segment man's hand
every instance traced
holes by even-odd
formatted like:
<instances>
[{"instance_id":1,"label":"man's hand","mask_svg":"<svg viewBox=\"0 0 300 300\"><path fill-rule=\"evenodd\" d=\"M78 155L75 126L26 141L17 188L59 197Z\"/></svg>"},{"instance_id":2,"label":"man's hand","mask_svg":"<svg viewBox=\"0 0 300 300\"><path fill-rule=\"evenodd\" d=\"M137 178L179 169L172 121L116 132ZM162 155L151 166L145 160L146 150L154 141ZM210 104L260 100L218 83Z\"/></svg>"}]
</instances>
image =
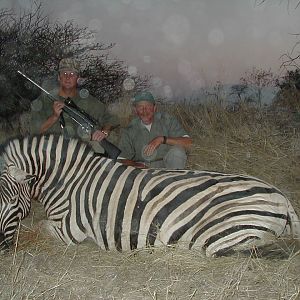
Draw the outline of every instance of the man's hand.
<instances>
[{"instance_id":1,"label":"man's hand","mask_svg":"<svg viewBox=\"0 0 300 300\"><path fill-rule=\"evenodd\" d=\"M53 113L54 117L56 117L58 119L62 112L63 107L65 106L64 102L58 101L54 101L52 108L53 109Z\"/></svg>"},{"instance_id":2,"label":"man's hand","mask_svg":"<svg viewBox=\"0 0 300 300\"><path fill-rule=\"evenodd\" d=\"M143 169L148 168L148 166L141 162L136 162L132 160L126 159L122 159L118 160L124 165L129 166L134 166L132 167Z\"/></svg>"},{"instance_id":3,"label":"man's hand","mask_svg":"<svg viewBox=\"0 0 300 300\"><path fill-rule=\"evenodd\" d=\"M97 131L93 132L91 139L93 141L97 141L99 142L104 139L108 136L108 132L107 132L103 130L95 130Z\"/></svg>"},{"instance_id":4,"label":"man's hand","mask_svg":"<svg viewBox=\"0 0 300 300\"><path fill-rule=\"evenodd\" d=\"M144 148L144 152L145 156L151 156L158 147L162 144L164 140L163 136L159 136L155 138Z\"/></svg>"},{"instance_id":5,"label":"man's hand","mask_svg":"<svg viewBox=\"0 0 300 300\"><path fill-rule=\"evenodd\" d=\"M44 133L55 124L58 120L62 112L62 110L65 104L63 102L59 101L54 101L52 108L53 112L51 116L49 116L47 120L41 125L40 132L42 134Z\"/></svg>"}]
</instances>

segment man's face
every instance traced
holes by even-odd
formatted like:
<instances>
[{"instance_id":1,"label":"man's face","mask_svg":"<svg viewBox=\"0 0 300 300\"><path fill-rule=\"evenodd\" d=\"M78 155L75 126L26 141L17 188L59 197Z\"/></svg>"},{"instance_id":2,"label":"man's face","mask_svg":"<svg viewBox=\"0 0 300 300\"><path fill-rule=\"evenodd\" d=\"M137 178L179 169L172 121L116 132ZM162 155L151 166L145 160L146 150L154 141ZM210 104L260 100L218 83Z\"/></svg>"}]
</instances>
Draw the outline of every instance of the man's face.
<instances>
[{"instance_id":1,"label":"man's face","mask_svg":"<svg viewBox=\"0 0 300 300\"><path fill-rule=\"evenodd\" d=\"M154 114L156 110L156 105L150 102L146 101L141 101L134 105L134 110L137 116L141 119L143 123L147 125L152 123L154 118Z\"/></svg>"},{"instance_id":2,"label":"man's face","mask_svg":"<svg viewBox=\"0 0 300 300\"><path fill-rule=\"evenodd\" d=\"M79 77L77 73L76 72L68 71L63 71L59 73L59 79L61 87L68 89L72 89L77 87L77 81Z\"/></svg>"}]
</instances>

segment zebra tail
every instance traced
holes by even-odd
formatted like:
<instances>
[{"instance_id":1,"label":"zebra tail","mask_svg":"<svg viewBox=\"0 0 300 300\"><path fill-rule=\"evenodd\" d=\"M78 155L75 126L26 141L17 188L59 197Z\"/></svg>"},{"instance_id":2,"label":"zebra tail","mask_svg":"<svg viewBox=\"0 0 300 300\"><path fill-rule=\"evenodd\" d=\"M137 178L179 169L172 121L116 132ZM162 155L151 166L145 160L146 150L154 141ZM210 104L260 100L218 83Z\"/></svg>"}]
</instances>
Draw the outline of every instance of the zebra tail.
<instances>
[{"instance_id":1,"label":"zebra tail","mask_svg":"<svg viewBox=\"0 0 300 300\"><path fill-rule=\"evenodd\" d=\"M285 236L289 236L293 238L297 243L300 249L300 222L299 218L296 213L291 203L287 200L288 215L287 224L285 230L283 234Z\"/></svg>"}]
</instances>

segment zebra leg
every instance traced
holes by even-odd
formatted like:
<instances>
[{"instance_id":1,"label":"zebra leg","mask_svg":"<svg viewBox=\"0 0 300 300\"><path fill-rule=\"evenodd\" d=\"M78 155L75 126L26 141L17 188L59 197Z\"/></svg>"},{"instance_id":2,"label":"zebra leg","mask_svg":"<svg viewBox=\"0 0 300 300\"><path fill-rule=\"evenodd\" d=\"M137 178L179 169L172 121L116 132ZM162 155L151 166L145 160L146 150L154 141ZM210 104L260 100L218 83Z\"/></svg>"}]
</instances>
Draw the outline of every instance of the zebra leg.
<instances>
[{"instance_id":1,"label":"zebra leg","mask_svg":"<svg viewBox=\"0 0 300 300\"><path fill-rule=\"evenodd\" d=\"M40 232L45 235L59 240L67 244L70 244L70 241L66 241L63 234L62 233L61 226L61 222L59 222L51 220L41 220L38 224Z\"/></svg>"},{"instance_id":2,"label":"zebra leg","mask_svg":"<svg viewBox=\"0 0 300 300\"><path fill-rule=\"evenodd\" d=\"M234 237L228 236L212 244L206 248L206 257L212 257L227 256L237 252L256 251L254 250L260 248L274 244L276 238L272 233L267 233L261 234L261 232L249 232L247 233L243 233Z\"/></svg>"},{"instance_id":3,"label":"zebra leg","mask_svg":"<svg viewBox=\"0 0 300 300\"><path fill-rule=\"evenodd\" d=\"M187 155L183 147L177 146L172 146L171 148L165 156L164 159L164 163L166 168L169 169L183 169L186 167Z\"/></svg>"}]
</instances>

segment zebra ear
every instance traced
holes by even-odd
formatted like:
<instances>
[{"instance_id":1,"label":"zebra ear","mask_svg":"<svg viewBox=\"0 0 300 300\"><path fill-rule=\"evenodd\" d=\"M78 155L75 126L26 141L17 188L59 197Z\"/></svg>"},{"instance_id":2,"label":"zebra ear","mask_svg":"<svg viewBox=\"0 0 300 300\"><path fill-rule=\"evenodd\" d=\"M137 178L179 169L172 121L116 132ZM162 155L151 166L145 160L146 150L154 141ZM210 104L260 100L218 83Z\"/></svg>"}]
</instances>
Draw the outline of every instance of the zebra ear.
<instances>
[{"instance_id":1,"label":"zebra ear","mask_svg":"<svg viewBox=\"0 0 300 300\"><path fill-rule=\"evenodd\" d=\"M33 175L31 175L22 170L17 167L13 166L9 166L8 169L8 173L19 183L25 183L29 182L33 179L35 179L35 176Z\"/></svg>"}]
</instances>

